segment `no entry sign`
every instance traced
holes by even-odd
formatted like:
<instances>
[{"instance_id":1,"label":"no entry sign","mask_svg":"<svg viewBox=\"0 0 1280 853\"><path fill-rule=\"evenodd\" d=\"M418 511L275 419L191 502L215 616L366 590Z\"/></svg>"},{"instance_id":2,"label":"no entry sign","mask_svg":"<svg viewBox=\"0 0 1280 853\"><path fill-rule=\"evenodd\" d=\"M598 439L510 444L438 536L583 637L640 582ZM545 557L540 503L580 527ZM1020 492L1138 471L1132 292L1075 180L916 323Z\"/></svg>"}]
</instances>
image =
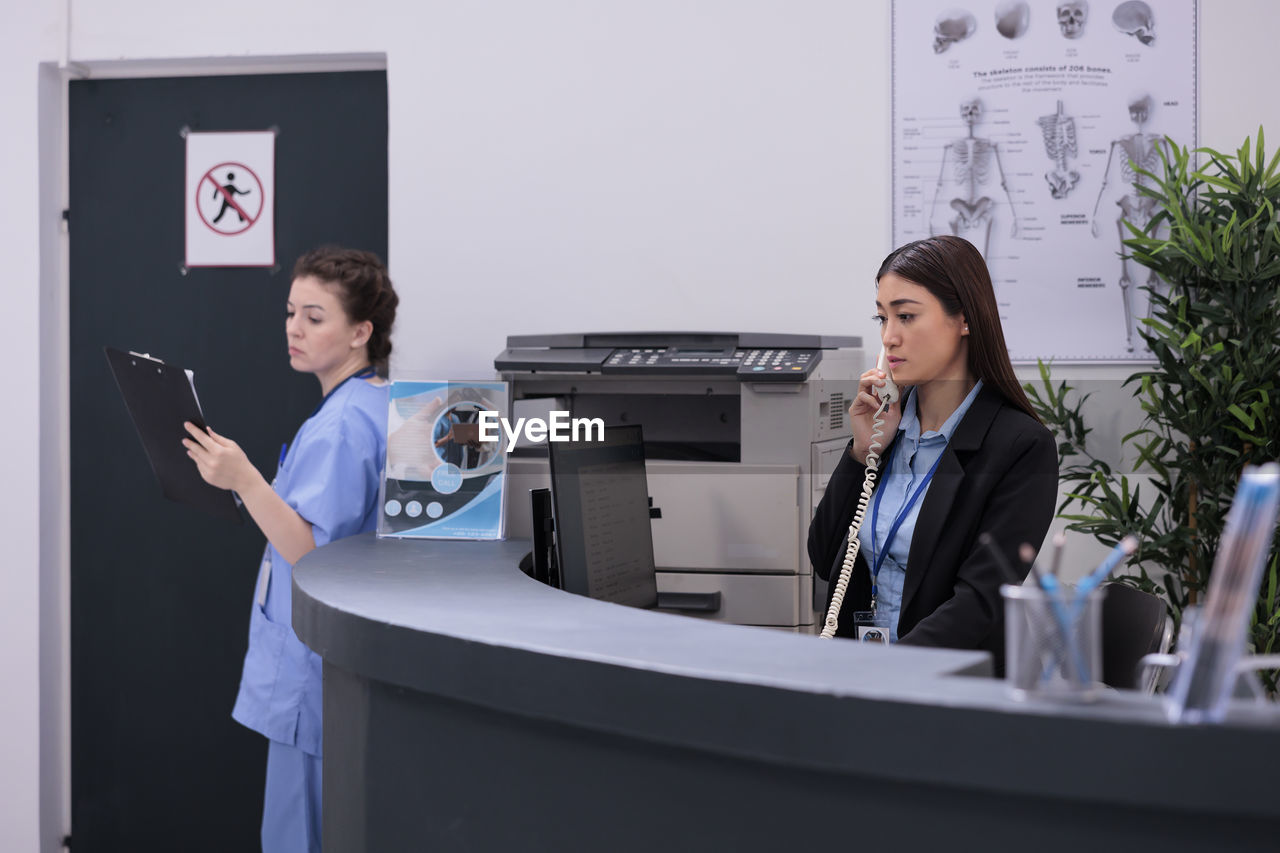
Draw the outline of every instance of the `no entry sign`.
<instances>
[{"instance_id":1,"label":"no entry sign","mask_svg":"<svg viewBox=\"0 0 1280 853\"><path fill-rule=\"evenodd\" d=\"M274 131L258 132L188 132L187 139L185 218L186 222L186 267L218 267L274 266L275 262L274 241Z\"/></svg>"}]
</instances>

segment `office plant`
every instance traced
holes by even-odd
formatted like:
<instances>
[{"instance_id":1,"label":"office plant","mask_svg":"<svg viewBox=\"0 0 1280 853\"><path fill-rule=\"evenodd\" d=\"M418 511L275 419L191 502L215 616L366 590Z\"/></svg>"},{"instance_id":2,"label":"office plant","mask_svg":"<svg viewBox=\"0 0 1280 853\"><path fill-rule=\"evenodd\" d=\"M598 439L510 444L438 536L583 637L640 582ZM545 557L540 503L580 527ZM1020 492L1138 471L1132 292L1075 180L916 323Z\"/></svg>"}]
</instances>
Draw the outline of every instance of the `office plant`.
<instances>
[{"instance_id":1,"label":"office plant","mask_svg":"<svg viewBox=\"0 0 1280 853\"><path fill-rule=\"evenodd\" d=\"M1062 476L1069 493L1058 512L1070 527L1112 545L1131 532L1142 542L1124 581L1164 597L1175 620L1204 594L1238 477L1245 466L1280 458L1280 152L1267 160L1261 127L1255 145L1249 140L1232 156L1205 147L1191 152L1170 142L1162 154L1162 173L1142 172L1147 181L1138 191L1155 200L1157 214L1141 228L1128 222L1127 255L1156 273L1163 282L1148 288L1151 308L1139 331L1156 362L1125 379L1145 413L1141 427L1121 440L1152 475L1147 491L1089 451L1081 408L1088 395L1078 396L1065 382L1053 383L1048 365L1040 364L1040 387L1026 386L1033 405L1058 438ZM1280 547L1274 538L1250 631L1254 653L1280 653ZM1277 692L1277 671L1263 673L1269 692Z\"/></svg>"}]
</instances>

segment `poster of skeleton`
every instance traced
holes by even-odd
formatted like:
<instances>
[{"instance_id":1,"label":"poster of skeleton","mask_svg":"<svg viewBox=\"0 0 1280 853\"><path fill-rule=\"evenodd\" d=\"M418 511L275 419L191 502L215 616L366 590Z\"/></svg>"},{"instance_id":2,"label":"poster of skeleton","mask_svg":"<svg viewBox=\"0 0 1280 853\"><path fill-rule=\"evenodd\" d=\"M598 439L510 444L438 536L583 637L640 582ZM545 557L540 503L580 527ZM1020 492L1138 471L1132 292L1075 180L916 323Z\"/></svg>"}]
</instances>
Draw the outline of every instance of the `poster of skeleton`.
<instances>
[{"instance_id":1,"label":"poster of skeleton","mask_svg":"<svg viewBox=\"0 0 1280 853\"><path fill-rule=\"evenodd\" d=\"M1011 357L1016 361L1122 361L1151 358L1137 331L1148 312L1147 287L1161 284L1136 262L1122 260L1123 220L1143 225L1155 214L1154 203L1136 189L1145 179L1134 168L1161 173L1160 151L1167 137L1193 149L1197 143L1197 0L893 0L893 236L895 245L932 235L955 234L970 240L983 253L990 269Z\"/></svg>"}]
</instances>

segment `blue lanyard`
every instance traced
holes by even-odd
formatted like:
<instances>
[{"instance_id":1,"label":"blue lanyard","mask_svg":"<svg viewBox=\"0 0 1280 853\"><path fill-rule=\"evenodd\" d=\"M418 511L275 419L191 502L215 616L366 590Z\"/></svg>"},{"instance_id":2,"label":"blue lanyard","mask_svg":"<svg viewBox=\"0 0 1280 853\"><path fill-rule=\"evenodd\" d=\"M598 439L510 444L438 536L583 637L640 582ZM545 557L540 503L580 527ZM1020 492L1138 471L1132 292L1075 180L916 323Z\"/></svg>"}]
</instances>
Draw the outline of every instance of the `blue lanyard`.
<instances>
[{"instance_id":1,"label":"blue lanyard","mask_svg":"<svg viewBox=\"0 0 1280 853\"><path fill-rule=\"evenodd\" d=\"M368 366L345 378L326 394L307 418L309 420L321 411L325 404L338 390L350 380L370 378L376 375L375 367ZM289 444L287 442L282 444L278 462L278 468L282 466L287 456Z\"/></svg>"},{"instance_id":2,"label":"blue lanyard","mask_svg":"<svg viewBox=\"0 0 1280 853\"><path fill-rule=\"evenodd\" d=\"M887 535L883 548L877 551L875 543L875 536L878 523L878 515L881 501L888 478L892 472L892 461L899 442L895 442L889 453L885 468L886 472L881 489L877 490L873 510L871 537L872 550L876 555L873 564L871 598L873 611L877 597L877 581L881 566L902 523L931 480L945 452L945 447L934 463L898 514Z\"/></svg>"}]
</instances>

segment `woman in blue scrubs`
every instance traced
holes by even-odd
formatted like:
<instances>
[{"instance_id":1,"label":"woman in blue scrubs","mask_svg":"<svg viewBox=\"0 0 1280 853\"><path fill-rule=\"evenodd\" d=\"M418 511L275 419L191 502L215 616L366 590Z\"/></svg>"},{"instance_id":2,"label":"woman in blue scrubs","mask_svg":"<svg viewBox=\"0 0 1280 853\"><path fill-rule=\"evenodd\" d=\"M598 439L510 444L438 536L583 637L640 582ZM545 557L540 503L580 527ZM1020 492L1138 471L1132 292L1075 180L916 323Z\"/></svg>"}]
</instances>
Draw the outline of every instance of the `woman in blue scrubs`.
<instances>
[{"instance_id":1,"label":"woman in blue scrubs","mask_svg":"<svg viewBox=\"0 0 1280 853\"><path fill-rule=\"evenodd\" d=\"M341 538L374 529L381 471L385 459L388 392L384 379L398 299L384 265L373 253L324 247L303 255L295 265L287 306L286 335L291 367L319 379L323 399L282 452L274 481L269 484L236 443L210 429L207 433L188 423L184 444L206 482L236 492L267 539L251 615L249 642L233 718L269 739L262 835L264 853L321 850L322 660L299 641L291 626L291 572L293 564L312 549Z\"/></svg>"}]
</instances>

